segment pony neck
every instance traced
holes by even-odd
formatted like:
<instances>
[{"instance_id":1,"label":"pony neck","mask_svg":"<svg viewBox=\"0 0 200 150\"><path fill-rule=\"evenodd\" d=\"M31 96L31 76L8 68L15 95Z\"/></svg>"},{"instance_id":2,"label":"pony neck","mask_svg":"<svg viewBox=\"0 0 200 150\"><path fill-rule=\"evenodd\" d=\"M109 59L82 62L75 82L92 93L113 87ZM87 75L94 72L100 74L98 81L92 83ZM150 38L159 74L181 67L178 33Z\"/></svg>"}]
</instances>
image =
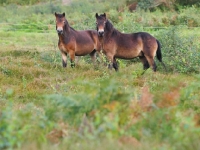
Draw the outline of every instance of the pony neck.
<instances>
[{"instance_id":1,"label":"pony neck","mask_svg":"<svg viewBox=\"0 0 200 150\"><path fill-rule=\"evenodd\" d=\"M70 28L69 24L67 20L64 21L66 22L63 30L65 31L63 31L65 36L66 33L67 34L69 34L70 30Z\"/></svg>"}]
</instances>

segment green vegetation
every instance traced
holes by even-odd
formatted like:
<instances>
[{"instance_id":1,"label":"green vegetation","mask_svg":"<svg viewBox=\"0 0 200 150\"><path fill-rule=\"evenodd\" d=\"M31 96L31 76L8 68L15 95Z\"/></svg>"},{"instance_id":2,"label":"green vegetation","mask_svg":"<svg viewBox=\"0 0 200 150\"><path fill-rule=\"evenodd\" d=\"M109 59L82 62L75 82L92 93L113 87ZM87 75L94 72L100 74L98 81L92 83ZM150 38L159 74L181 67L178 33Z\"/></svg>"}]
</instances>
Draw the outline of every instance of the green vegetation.
<instances>
[{"instance_id":1,"label":"green vegetation","mask_svg":"<svg viewBox=\"0 0 200 150\"><path fill-rule=\"evenodd\" d=\"M0 149L81 149L86 150L99 149L128 149L136 149L143 150L152 149L177 150L199 149L200 127L200 50L200 34L198 14L200 10L197 5L184 7L180 4L177 11L160 8L153 10L138 10L132 13L125 8L121 11L117 11L125 6L124 0L113 4L113 1L94 1L88 0L81 2L74 0L69 7L61 5L56 2L51 2L37 5L19 6L15 4L6 5L0 9L1 20L0 29L0 123ZM70 25L76 29L95 29L95 12L105 12L118 30L126 33L131 32L146 31L155 36L162 44L163 59L168 69L167 73L157 60L158 72L154 73L149 69L143 74L142 65L137 58L131 61L119 60L120 65L119 72L110 71L101 63L94 67L89 57L80 57L75 68L68 67L63 69L61 63L61 56L57 46L58 37L55 31L54 11L65 12Z\"/></svg>"},{"instance_id":2,"label":"green vegetation","mask_svg":"<svg viewBox=\"0 0 200 150\"><path fill-rule=\"evenodd\" d=\"M13 4L22 5L31 5L36 4L42 2L47 2L50 0L0 0L0 4L3 5Z\"/></svg>"}]
</instances>

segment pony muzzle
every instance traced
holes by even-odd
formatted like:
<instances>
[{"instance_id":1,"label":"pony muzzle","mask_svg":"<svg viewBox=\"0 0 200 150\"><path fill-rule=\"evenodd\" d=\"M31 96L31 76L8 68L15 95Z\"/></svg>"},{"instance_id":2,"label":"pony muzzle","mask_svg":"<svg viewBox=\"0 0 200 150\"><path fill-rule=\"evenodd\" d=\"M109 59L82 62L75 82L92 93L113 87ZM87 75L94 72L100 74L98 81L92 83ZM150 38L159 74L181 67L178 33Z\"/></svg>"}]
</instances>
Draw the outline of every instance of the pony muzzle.
<instances>
[{"instance_id":1,"label":"pony muzzle","mask_svg":"<svg viewBox=\"0 0 200 150\"><path fill-rule=\"evenodd\" d=\"M98 31L99 36L103 37L102 36L104 35L104 31Z\"/></svg>"},{"instance_id":2,"label":"pony muzzle","mask_svg":"<svg viewBox=\"0 0 200 150\"><path fill-rule=\"evenodd\" d=\"M104 30L99 30L98 33L98 34L101 38L104 34Z\"/></svg>"},{"instance_id":3,"label":"pony muzzle","mask_svg":"<svg viewBox=\"0 0 200 150\"><path fill-rule=\"evenodd\" d=\"M57 28L57 33L59 34L63 34L63 29L61 28Z\"/></svg>"}]
</instances>

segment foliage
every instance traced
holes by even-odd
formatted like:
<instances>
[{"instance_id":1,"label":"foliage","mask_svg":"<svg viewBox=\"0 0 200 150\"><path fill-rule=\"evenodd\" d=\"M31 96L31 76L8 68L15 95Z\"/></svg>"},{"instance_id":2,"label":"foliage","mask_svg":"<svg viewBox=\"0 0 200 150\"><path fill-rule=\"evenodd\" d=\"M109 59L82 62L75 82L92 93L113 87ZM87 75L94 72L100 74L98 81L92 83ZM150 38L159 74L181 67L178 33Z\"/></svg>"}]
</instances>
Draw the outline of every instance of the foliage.
<instances>
[{"instance_id":1,"label":"foliage","mask_svg":"<svg viewBox=\"0 0 200 150\"><path fill-rule=\"evenodd\" d=\"M82 83L78 85L85 87L81 93L71 94L67 96L61 95L49 95L45 98L48 100L45 108L46 114L49 119L58 120L62 120L67 122L71 125L78 126L80 131L78 132L84 132L85 128L93 128L91 134L96 137L105 135L104 134L113 136L112 134L118 135L118 127L125 118L120 115L120 113L124 113L124 109L126 106L129 99L129 95L115 82L111 80L104 80L100 82L96 85L88 82L82 82L81 80L74 84ZM88 118L84 118L84 113L88 117L90 121L88 126L81 127L81 124ZM113 123L109 122L113 119ZM52 105L54 107L48 107ZM111 119L111 114L113 115Z\"/></svg>"},{"instance_id":2,"label":"foliage","mask_svg":"<svg viewBox=\"0 0 200 150\"><path fill-rule=\"evenodd\" d=\"M189 6L196 4L200 3L199 2L198 0L188 0L190 1L186 0L176 0L176 3L183 6L191 5Z\"/></svg>"},{"instance_id":3,"label":"foliage","mask_svg":"<svg viewBox=\"0 0 200 150\"><path fill-rule=\"evenodd\" d=\"M199 94L199 88L200 90L199 82L192 82L191 85L186 88L182 90L182 94L181 99L180 98L183 108L186 109L191 108L199 114L200 112ZM196 77L198 81L200 77L198 76L196 76Z\"/></svg>"},{"instance_id":4,"label":"foliage","mask_svg":"<svg viewBox=\"0 0 200 150\"><path fill-rule=\"evenodd\" d=\"M46 2L49 0L0 0L0 5L11 4L15 3L13 4L24 5L31 5L35 4L39 2Z\"/></svg>"},{"instance_id":5,"label":"foliage","mask_svg":"<svg viewBox=\"0 0 200 150\"><path fill-rule=\"evenodd\" d=\"M188 37L183 37L180 35L185 33L181 32L187 27L181 26L175 26L173 27L172 27L167 30L160 31L160 32L157 36L157 37L160 41L162 44L163 54L165 57L165 61L167 62L168 66L168 68L174 72L180 72L184 73L193 72L198 72L200 71L199 62L200 64L199 57L200 57L199 48L200 48L196 40L197 40L195 35L187 36Z\"/></svg>"},{"instance_id":6,"label":"foliage","mask_svg":"<svg viewBox=\"0 0 200 150\"><path fill-rule=\"evenodd\" d=\"M142 9L147 9L151 7L152 7L154 0L140 0L138 3L138 7Z\"/></svg>"},{"instance_id":7,"label":"foliage","mask_svg":"<svg viewBox=\"0 0 200 150\"><path fill-rule=\"evenodd\" d=\"M11 23L5 26L1 24L0 39L1 46L0 51L0 149L91 149L103 150L116 149L145 149L178 149L198 149L200 134L200 106L199 102L200 96L199 57L199 29L194 27L198 27L200 23L196 14L200 14L197 6L181 8L178 12L156 10L152 12L140 10L130 14L126 9L119 13L117 6L123 1L96 1L88 0L84 2L73 1L72 7L51 3L23 7L13 4L0 8L1 23ZM95 21L94 12L100 13L105 12L116 28L122 32L127 33L143 31L150 33L158 39L162 45L163 60L167 66L168 72L166 73L157 60L158 72L154 74L150 68L143 74L142 64L136 59L130 61L118 60L120 64L119 72L110 71L103 63L94 67L91 63L89 56L80 57L73 69L69 67L62 69L61 56L57 46L58 38L55 28L54 11L66 12L66 16L71 26L78 30L91 28L95 30Z\"/></svg>"},{"instance_id":8,"label":"foliage","mask_svg":"<svg viewBox=\"0 0 200 150\"><path fill-rule=\"evenodd\" d=\"M46 140L41 138L46 134L44 129L43 134L41 129L42 129L50 127L50 122L46 122L46 118L42 115L42 111L31 103L28 104L23 106L19 109L15 108L14 107L12 100L8 105L6 105L5 109L1 110L0 117L0 148L2 149L9 148L20 147L22 143L26 141L28 139L32 139L31 134L35 134L36 133L40 134L40 136L38 140L42 141ZM32 114L34 110L37 110L37 113ZM40 129L40 133L38 132Z\"/></svg>"},{"instance_id":9,"label":"foliage","mask_svg":"<svg viewBox=\"0 0 200 150\"><path fill-rule=\"evenodd\" d=\"M141 30L144 27L168 27L172 25L186 25L189 27L200 27L200 22L196 14L200 13L200 9L196 6L190 7L183 9L179 9L180 12L172 11L162 11L158 9L151 13L148 11L138 10L134 13L130 13L126 8L123 13L118 11L115 7L112 7L112 2L107 3L105 2L98 3L94 1L91 4L89 0L84 2L80 2L76 1L72 2L71 6L67 6L61 5L57 3L51 2L43 4L24 7L20 7L15 4L6 5L5 7L1 7L0 11L1 17L2 15L1 22L4 23L10 23L7 25L1 25L3 30L20 30L28 32L48 32L55 28L53 27L55 22L53 16L54 12L65 12L70 25L77 29L95 29L95 18L94 16L95 12L101 13L106 12L108 17L115 25L120 27L125 28L125 32L130 30L136 27ZM13 19L9 16L12 16L16 19ZM113 9L109 9L110 6ZM76 9L76 11L72 10Z\"/></svg>"}]
</instances>

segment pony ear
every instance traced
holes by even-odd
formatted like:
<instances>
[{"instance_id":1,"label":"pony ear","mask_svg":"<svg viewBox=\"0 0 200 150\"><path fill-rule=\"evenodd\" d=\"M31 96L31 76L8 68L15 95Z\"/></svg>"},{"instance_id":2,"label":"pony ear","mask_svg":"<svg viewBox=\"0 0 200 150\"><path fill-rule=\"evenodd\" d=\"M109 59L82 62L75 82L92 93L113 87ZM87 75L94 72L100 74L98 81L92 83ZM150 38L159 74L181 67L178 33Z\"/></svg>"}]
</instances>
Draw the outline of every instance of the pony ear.
<instances>
[{"instance_id":1,"label":"pony ear","mask_svg":"<svg viewBox=\"0 0 200 150\"><path fill-rule=\"evenodd\" d=\"M96 18L99 16L97 12L95 16L96 16Z\"/></svg>"},{"instance_id":2,"label":"pony ear","mask_svg":"<svg viewBox=\"0 0 200 150\"><path fill-rule=\"evenodd\" d=\"M63 14L64 18L65 16L65 11Z\"/></svg>"},{"instance_id":3,"label":"pony ear","mask_svg":"<svg viewBox=\"0 0 200 150\"><path fill-rule=\"evenodd\" d=\"M57 16L57 13L55 11L55 16Z\"/></svg>"},{"instance_id":4,"label":"pony ear","mask_svg":"<svg viewBox=\"0 0 200 150\"><path fill-rule=\"evenodd\" d=\"M103 15L106 19L106 13L105 13Z\"/></svg>"}]
</instances>

